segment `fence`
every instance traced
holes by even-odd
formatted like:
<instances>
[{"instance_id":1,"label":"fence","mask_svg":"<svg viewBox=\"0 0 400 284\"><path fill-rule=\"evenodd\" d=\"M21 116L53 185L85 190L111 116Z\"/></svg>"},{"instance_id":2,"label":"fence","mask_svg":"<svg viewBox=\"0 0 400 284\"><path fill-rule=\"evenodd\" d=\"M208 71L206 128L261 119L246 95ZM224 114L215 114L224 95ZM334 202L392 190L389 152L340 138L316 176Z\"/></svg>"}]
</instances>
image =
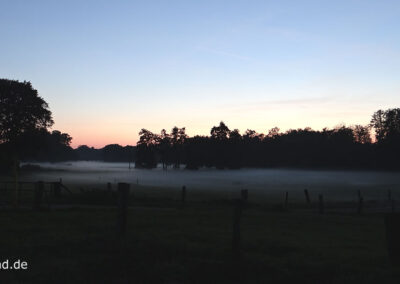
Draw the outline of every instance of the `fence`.
<instances>
[{"instance_id":1,"label":"fence","mask_svg":"<svg viewBox=\"0 0 400 284\"><path fill-rule=\"evenodd\" d=\"M79 191L73 192L60 181L46 182L41 181L33 182L21 181L17 183L9 181L0 182L0 205L4 208L30 208L37 211L41 211L68 205L74 206L78 203L82 206L89 205L88 201L98 200L103 202L103 206L112 206L117 208L116 225L117 234L122 237L126 235L128 219L128 209L134 199L129 183L120 183L115 187L110 183L105 184L103 190L85 191L82 187ZM356 202L348 203L329 202L329 196L303 189L305 198L302 202L291 203L290 192L286 191L282 193L283 204L274 208L283 212L306 212L318 214L343 213L357 214L382 213L392 213L396 212L394 193L389 189L387 193L387 199L383 202L366 202L363 192L359 190L355 193L357 197ZM241 228L242 216L248 210L256 207L265 206L251 199L251 192L247 189L242 189L231 204L233 209L232 234L232 249L234 258L240 261L242 254L242 247L241 242L245 240L241 236ZM388 214L385 220L389 253L393 262L400 263L400 247L395 240L399 237L400 214ZM191 195L186 186L182 186L181 190L176 192L176 199L169 204L174 208L186 210L192 205L187 202Z\"/></svg>"}]
</instances>

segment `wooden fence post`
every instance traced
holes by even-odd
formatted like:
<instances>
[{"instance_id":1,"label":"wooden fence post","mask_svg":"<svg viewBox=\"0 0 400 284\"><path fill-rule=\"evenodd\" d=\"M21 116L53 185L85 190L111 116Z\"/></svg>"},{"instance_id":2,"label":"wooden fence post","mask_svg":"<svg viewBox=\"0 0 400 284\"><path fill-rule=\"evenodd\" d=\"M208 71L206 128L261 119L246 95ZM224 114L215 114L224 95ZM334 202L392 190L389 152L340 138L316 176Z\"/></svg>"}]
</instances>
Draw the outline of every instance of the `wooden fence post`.
<instances>
[{"instance_id":1,"label":"wooden fence post","mask_svg":"<svg viewBox=\"0 0 400 284\"><path fill-rule=\"evenodd\" d=\"M287 209L288 207L288 193L286 190L285 196L284 205L284 209Z\"/></svg>"},{"instance_id":2,"label":"wooden fence post","mask_svg":"<svg viewBox=\"0 0 400 284\"><path fill-rule=\"evenodd\" d=\"M123 236L126 234L127 218L128 196L129 198L130 185L127 183L118 183L118 208L117 225L117 229L118 235Z\"/></svg>"},{"instance_id":3,"label":"wooden fence post","mask_svg":"<svg viewBox=\"0 0 400 284\"><path fill-rule=\"evenodd\" d=\"M53 188L54 196L57 197L61 196L61 182L53 182L52 184Z\"/></svg>"},{"instance_id":4,"label":"wooden fence post","mask_svg":"<svg viewBox=\"0 0 400 284\"><path fill-rule=\"evenodd\" d=\"M241 250L241 241L240 222L241 218L243 209L243 199L235 199L234 202L233 223L233 239L232 245L233 253L235 258L240 258Z\"/></svg>"},{"instance_id":5,"label":"wooden fence post","mask_svg":"<svg viewBox=\"0 0 400 284\"><path fill-rule=\"evenodd\" d=\"M362 214L363 213L363 209L364 205L363 207L364 204L362 195L360 190L358 190L358 206L357 210L358 214Z\"/></svg>"},{"instance_id":6,"label":"wooden fence post","mask_svg":"<svg viewBox=\"0 0 400 284\"><path fill-rule=\"evenodd\" d=\"M310 204L311 203L308 191L307 189L304 189L304 191L307 203Z\"/></svg>"},{"instance_id":7,"label":"wooden fence post","mask_svg":"<svg viewBox=\"0 0 400 284\"><path fill-rule=\"evenodd\" d=\"M39 181L35 183L34 198L33 210L40 210L42 207L42 202L44 191L44 183L43 181Z\"/></svg>"},{"instance_id":8,"label":"wooden fence post","mask_svg":"<svg viewBox=\"0 0 400 284\"><path fill-rule=\"evenodd\" d=\"M107 184L107 191L110 192L112 191L112 185L109 181Z\"/></svg>"},{"instance_id":9,"label":"wooden fence post","mask_svg":"<svg viewBox=\"0 0 400 284\"><path fill-rule=\"evenodd\" d=\"M320 214L324 214L324 203L323 196L321 193L319 196L319 212Z\"/></svg>"}]
</instances>

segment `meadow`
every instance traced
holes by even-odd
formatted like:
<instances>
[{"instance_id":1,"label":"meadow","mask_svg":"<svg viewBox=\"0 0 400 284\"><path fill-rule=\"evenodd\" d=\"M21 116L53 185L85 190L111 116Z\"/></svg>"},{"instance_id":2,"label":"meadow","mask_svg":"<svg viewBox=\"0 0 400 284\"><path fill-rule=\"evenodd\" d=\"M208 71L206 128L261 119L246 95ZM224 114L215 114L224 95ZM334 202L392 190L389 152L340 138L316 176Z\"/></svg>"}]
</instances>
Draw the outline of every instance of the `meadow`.
<instances>
[{"instance_id":1,"label":"meadow","mask_svg":"<svg viewBox=\"0 0 400 284\"><path fill-rule=\"evenodd\" d=\"M3 259L22 259L28 262L28 270L0 271L0 278L6 283L230 283L398 283L400 279L400 268L391 264L387 253L384 216L392 211L387 192L391 189L391 198L396 199L398 181L396 173L373 173L369 172L269 170L217 171L208 170L193 172L181 170L176 171L121 169L124 165L114 164L98 171L98 167L72 170L57 168L21 173L20 180L31 181L58 181L60 177L71 192L62 191L61 196L55 196L47 184L42 210L32 210L33 186L25 183L20 193L20 208L16 209L10 206L14 197L12 187L1 191L3 205L0 214L0 225L2 230L0 254ZM241 219L241 252L239 256L232 252L233 199L238 198L243 187L249 190L249 198ZM127 233L123 236L117 234L117 202L116 183L127 181L131 184L127 213ZM357 212L357 190L362 192L365 201L363 214ZM324 214L319 213L318 194L324 194L325 206ZM184 183L187 188L185 206L181 200L181 187ZM306 203L303 189L308 187L311 203ZM287 190L289 194L288 204L284 207L284 196ZM111 183L112 189L107 188L107 182Z\"/></svg>"}]
</instances>

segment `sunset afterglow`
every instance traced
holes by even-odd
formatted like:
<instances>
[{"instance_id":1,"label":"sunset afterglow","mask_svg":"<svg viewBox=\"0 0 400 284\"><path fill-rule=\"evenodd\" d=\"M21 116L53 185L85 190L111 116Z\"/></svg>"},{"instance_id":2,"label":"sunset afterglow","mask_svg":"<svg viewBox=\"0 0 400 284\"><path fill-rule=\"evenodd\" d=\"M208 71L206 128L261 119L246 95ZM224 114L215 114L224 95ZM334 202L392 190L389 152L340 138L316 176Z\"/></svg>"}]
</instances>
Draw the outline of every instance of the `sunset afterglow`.
<instances>
[{"instance_id":1,"label":"sunset afterglow","mask_svg":"<svg viewBox=\"0 0 400 284\"><path fill-rule=\"evenodd\" d=\"M48 103L54 115L55 124L53 128L69 133L73 138L72 147L84 144L98 148L111 143L136 145L141 127L158 133L163 127L169 131L173 126L186 127L189 135L208 135L211 128L222 120L232 129L237 127L242 133L248 128L264 133L276 125L283 131L293 128L311 127L317 129L338 125L367 124L374 111L400 105L399 63L400 53L399 21L400 6L397 1L303 1L156 1L151 3L130 1L41 1L47 5L37 5L35 1L5 1L0 12L2 35L0 77L30 81Z\"/></svg>"}]
</instances>

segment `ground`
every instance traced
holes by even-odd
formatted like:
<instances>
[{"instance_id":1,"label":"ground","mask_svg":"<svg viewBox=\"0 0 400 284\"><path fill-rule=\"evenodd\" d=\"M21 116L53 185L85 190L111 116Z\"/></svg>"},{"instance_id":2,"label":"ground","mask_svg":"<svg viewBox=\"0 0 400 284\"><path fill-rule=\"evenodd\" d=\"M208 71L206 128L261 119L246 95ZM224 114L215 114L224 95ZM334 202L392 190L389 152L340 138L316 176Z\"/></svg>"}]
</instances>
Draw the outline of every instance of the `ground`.
<instances>
[{"instance_id":1,"label":"ground","mask_svg":"<svg viewBox=\"0 0 400 284\"><path fill-rule=\"evenodd\" d=\"M131 190L128 214L128 229L124 238L117 234L116 193L100 190L84 190L81 194L75 187L73 196L64 195L58 199L51 196L51 207L37 212L22 204L29 204L29 194L21 195L21 209L3 208L0 212L0 225L2 229L0 254L3 259L28 261L28 269L24 271L0 271L1 283L231 283L400 283L400 269L391 265L387 254L384 219L384 213L367 212L358 216L355 209L348 212L331 210L321 216L315 206L303 203L289 204L289 209L283 210L280 202L273 202L250 200L241 220L242 255L235 258L232 252L232 234L233 212L232 199L218 194L198 193L191 195L188 191L188 202L181 208L179 190L165 190L135 186ZM78 205L89 201L97 206Z\"/></svg>"}]
</instances>

